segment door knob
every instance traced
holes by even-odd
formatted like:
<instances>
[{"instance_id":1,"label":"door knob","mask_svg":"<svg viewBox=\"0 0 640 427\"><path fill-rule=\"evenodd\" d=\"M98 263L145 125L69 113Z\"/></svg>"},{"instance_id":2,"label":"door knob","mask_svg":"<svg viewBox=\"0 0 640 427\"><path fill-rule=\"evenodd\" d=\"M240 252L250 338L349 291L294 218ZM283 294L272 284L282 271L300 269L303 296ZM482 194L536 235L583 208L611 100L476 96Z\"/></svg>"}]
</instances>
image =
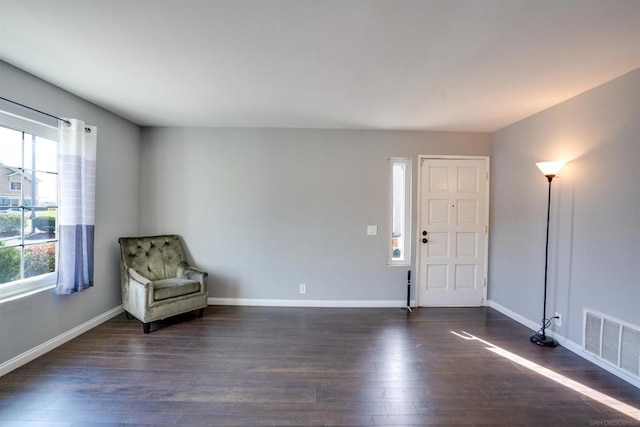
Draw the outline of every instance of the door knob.
<instances>
[{"instance_id":1,"label":"door knob","mask_svg":"<svg viewBox=\"0 0 640 427\"><path fill-rule=\"evenodd\" d=\"M427 243L428 241L428 239L427 238L423 238L422 241L422 243Z\"/></svg>"},{"instance_id":2,"label":"door knob","mask_svg":"<svg viewBox=\"0 0 640 427\"><path fill-rule=\"evenodd\" d=\"M425 229L422 233L423 236L426 236L427 235L427 231Z\"/></svg>"}]
</instances>

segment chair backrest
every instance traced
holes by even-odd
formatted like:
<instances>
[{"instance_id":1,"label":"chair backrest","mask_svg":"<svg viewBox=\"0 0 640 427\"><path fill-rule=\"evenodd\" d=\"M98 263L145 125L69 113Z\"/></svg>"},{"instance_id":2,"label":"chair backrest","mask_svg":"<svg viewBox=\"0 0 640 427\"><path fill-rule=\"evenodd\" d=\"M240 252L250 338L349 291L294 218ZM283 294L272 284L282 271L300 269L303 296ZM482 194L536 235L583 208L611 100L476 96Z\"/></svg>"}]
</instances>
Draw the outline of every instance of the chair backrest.
<instances>
[{"instance_id":1,"label":"chair backrest","mask_svg":"<svg viewBox=\"0 0 640 427\"><path fill-rule=\"evenodd\" d=\"M133 268L136 272L150 280L158 280L176 277L178 265L185 259L182 245L178 235L160 235L158 236L134 237L123 237L118 239L121 250L121 260L123 269Z\"/></svg>"}]
</instances>

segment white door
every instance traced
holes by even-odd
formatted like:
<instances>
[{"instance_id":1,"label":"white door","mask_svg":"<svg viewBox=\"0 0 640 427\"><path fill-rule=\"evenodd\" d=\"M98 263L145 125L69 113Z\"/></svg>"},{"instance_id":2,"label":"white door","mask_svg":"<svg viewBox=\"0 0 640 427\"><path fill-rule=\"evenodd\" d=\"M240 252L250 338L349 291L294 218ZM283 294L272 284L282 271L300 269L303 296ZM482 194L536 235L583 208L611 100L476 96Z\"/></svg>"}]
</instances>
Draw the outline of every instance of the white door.
<instances>
[{"instance_id":1,"label":"white door","mask_svg":"<svg viewBox=\"0 0 640 427\"><path fill-rule=\"evenodd\" d=\"M420 306L476 306L485 305L486 289L488 214L488 158L422 158L420 168L420 200L419 209L418 270L419 278L418 301Z\"/></svg>"}]
</instances>

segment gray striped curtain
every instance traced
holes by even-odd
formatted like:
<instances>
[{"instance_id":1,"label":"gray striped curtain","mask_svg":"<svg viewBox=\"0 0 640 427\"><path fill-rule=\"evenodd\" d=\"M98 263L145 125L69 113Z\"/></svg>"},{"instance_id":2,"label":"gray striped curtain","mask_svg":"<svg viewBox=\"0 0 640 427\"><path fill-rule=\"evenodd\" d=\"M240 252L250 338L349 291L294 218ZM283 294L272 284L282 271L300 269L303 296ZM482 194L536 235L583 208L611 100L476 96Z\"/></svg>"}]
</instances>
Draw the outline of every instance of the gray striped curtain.
<instances>
[{"instance_id":1,"label":"gray striped curtain","mask_svg":"<svg viewBox=\"0 0 640 427\"><path fill-rule=\"evenodd\" d=\"M68 294L78 292L93 286L94 254L95 199L97 128L93 126L86 126L82 120L68 119L71 124L62 123L60 128L59 149L59 184L58 235L59 239L56 294Z\"/></svg>"}]
</instances>

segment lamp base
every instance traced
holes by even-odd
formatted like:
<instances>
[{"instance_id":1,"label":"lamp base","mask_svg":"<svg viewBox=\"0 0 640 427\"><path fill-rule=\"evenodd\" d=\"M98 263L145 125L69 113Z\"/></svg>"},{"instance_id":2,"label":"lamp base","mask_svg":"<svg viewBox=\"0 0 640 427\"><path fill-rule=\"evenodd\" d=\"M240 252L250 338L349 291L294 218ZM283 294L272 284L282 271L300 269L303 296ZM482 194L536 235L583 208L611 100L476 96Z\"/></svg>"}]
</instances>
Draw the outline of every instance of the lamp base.
<instances>
[{"instance_id":1,"label":"lamp base","mask_svg":"<svg viewBox=\"0 0 640 427\"><path fill-rule=\"evenodd\" d=\"M530 337L530 341L535 344L537 345L549 347L556 347L559 343L554 339L545 335L541 335L537 332L536 334Z\"/></svg>"}]
</instances>

